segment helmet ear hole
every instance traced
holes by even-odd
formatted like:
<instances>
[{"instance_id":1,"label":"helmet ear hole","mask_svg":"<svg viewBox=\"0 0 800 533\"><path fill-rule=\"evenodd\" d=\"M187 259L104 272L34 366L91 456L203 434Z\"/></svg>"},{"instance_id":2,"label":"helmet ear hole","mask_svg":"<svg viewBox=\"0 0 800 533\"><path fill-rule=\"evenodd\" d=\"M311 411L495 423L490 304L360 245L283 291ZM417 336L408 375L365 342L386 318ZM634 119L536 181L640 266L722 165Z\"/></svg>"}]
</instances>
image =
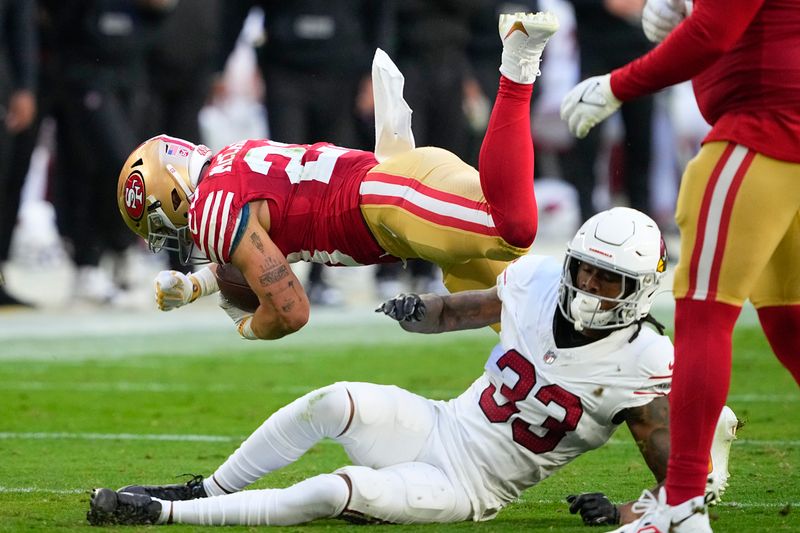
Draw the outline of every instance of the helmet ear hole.
<instances>
[{"instance_id":1,"label":"helmet ear hole","mask_svg":"<svg viewBox=\"0 0 800 533\"><path fill-rule=\"evenodd\" d=\"M171 197L172 205L174 211L177 211L182 201L179 194L177 190L173 188L171 193Z\"/></svg>"}]
</instances>

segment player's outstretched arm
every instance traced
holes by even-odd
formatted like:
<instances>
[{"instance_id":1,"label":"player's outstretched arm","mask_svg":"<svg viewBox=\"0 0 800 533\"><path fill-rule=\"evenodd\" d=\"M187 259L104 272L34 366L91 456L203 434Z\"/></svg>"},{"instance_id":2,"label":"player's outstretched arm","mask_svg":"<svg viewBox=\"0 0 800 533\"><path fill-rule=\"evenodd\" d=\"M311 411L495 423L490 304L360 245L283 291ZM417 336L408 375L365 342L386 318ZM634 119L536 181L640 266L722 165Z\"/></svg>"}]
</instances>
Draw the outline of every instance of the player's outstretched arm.
<instances>
[{"instance_id":1,"label":"player's outstretched arm","mask_svg":"<svg viewBox=\"0 0 800 533\"><path fill-rule=\"evenodd\" d=\"M297 331L308 322L310 307L308 298L282 252L273 242L255 214L249 217L244 234L231 257L232 264L240 270L249 285L258 296L260 305L250 319L246 317L238 321L234 320L241 335L249 339L276 339Z\"/></svg>"},{"instance_id":2,"label":"player's outstretched arm","mask_svg":"<svg viewBox=\"0 0 800 533\"><path fill-rule=\"evenodd\" d=\"M454 294L443 295L429 294L420 295L412 294L401 294L383 303L375 312L381 312L398 321L404 330L420 333L432 333L479 328L500 322L502 303L495 288L483 290L467 291Z\"/></svg>"}]
</instances>

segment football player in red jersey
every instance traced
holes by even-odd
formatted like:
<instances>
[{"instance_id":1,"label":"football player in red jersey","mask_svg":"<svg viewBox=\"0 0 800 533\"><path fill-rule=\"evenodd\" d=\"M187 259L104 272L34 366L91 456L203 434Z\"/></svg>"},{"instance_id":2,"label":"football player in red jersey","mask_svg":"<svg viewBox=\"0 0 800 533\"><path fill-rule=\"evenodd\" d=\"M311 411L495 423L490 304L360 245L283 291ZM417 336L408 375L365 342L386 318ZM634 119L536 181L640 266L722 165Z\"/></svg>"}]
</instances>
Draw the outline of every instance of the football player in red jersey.
<instances>
[{"instance_id":1,"label":"football player in red jersey","mask_svg":"<svg viewBox=\"0 0 800 533\"><path fill-rule=\"evenodd\" d=\"M401 152L379 163L372 152L347 149L328 144L292 145L266 140L247 140L229 146L212 156L208 148L163 135L147 140L132 153L120 173L117 204L128 227L148 241L151 250L174 249L185 259L193 246L212 263L236 265L261 302L253 314L221 301L244 338L274 339L296 331L308 321L309 301L288 263L301 260L348 266L421 258L441 266L445 284L451 291L491 287L507 262L525 254L535 238L537 215L533 186L533 148L530 123L530 99L542 52L549 37L558 29L558 20L550 13L502 15L499 25L503 46L500 87L482 148L479 172L448 151L429 146ZM217 290L214 274L209 268L189 276L165 271L156 279L158 306L166 311Z\"/></svg>"},{"instance_id":2,"label":"football player in red jersey","mask_svg":"<svg viewBox=\"0 0 800 533\"><path fill-rule=\"evenodd\" d=\"M651 509L639 522L623 531L711 531L702 498L707 458L716 419L729 391L732 331L744 301L749 299L757 310L764 331L778 359L800 383L800 247L800 20L797 2L786 0L648 0L643 13L643 28L652 41L664 40L648 54L609 74L584 80L565 96L561 111L572 132L581 137L630 99L691 78L701 112L712 127L695 159L687 166L682 180L676 215L682 238L680 258L675 277L675 366L671 405L671 452L665 493L643 505Z\"/></svg>"}]
</instances>

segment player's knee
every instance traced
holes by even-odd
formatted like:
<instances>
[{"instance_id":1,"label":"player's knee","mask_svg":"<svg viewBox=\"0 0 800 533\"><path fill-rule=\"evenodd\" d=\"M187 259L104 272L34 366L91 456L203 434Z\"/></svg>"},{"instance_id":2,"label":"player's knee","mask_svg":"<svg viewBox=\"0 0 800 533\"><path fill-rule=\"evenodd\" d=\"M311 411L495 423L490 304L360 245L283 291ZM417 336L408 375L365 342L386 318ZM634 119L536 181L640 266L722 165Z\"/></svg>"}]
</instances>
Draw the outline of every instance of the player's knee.
<instances>
[{"instance_id":1,"label":"player's knee","mask_svg":"<svg viewBox=\"0 0 800 533\"><path fill-rule=\"evenodd\" d=\"M313 510L314 517L334 517L341 513L350 498L350 487L343 476L335 474L321 474L300 482L295 486L297 498L296 506L307 512Z\"/></svg>"},{"instance_id":2,"label":"player's knee","mask_svg":"<svg viewBox=\"0 0 800 533\"><path fill-rule=\"evenodd\" d=\"M308 395L305 409L300 415L308 420L319 429L322 434L329 437L336 437L342 432L351 415L351 402L345 383L336 383L314 391Z\"/></svg>"},{"instance_id":3,"label":"player's knee","mask_svg":"<svg viewBox=\"0 0 800 533\"><path fill-rule=\"evenodd\" d=\"M506 242L511 245L518 248L528 248L534 243L538 228L538 219L534 216L513 220L509 219L503 223L502 227L499 227L501 235Z\"/></svg>"},{"instance_id":4,"label":"player's knee","mask_svg":"<svg viewBox=\"0 0 800 533\"><path fill-rule=\"evenodd\" d=\"M344 514L355 512L369 518L391 521L397 518L398 510L405 503L405 488L400 477L391 471L377 470L365 466L351 465L338 469L335 473L350 480L350 499Z\"/></svg>"}]
</instances>

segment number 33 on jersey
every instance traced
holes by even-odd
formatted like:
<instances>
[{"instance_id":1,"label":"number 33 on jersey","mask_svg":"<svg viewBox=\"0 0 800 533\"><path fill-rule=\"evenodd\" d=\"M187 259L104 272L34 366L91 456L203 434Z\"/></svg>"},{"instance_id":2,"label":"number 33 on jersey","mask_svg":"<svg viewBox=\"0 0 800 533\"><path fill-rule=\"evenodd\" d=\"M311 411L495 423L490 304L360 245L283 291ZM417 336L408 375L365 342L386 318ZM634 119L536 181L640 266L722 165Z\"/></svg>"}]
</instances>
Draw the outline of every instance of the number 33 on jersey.
<instances>
[{"instance_id":1,"label":"number 33 on jersey","mask_svg":"<svg viewBox=\"0 0 800 533\"><path fill-rule=\"evenodd\" d=\"M550 257L527 255L512 263L498 279L498 294L503 303L500 342L494 349L485 366L485 373L456 401L469 431L483 434L492 449L480 451L487 475L500 485L528 486L539 481L584 452L599 447L608 440L622 420L616 420L616 415L628 408L644 405L655 397L669 394L673 348L670 339L644 327L633 342L629 342L636 326L625 327L587 345L570 348L556 347L553 331L561 266Z\"/></svg>"}]
</instances>

